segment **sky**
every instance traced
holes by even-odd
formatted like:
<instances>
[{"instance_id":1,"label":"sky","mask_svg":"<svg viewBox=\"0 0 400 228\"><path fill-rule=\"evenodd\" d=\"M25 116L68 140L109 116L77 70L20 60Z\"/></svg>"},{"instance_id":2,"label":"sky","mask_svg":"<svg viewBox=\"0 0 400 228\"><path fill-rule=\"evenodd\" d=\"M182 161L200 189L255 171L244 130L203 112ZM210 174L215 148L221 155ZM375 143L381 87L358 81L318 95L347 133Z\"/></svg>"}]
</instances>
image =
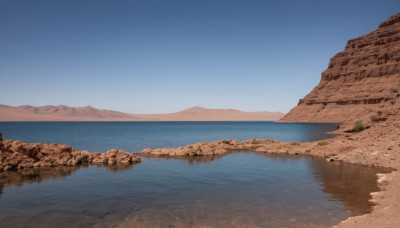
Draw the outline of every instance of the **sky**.
<instances>
[{"instance_id":1,"label":"sky","mask_svg":"<svg viewBox=\"0 0 400 228\"><path fill-rule=\"evenodd\" d=\"M336 53L344 49L347 40L375 30L383 20L400 11L400 1L396 0L279 0L273 1L245 0L64 0L0 0L0 104L15 105L47 105L90 106L132 113L170 113L194 106L210 108L231 108L247 111L276 111L287 112L319 82L322 72L328 65L329 59Z\"/></svg>"}]
</instances>

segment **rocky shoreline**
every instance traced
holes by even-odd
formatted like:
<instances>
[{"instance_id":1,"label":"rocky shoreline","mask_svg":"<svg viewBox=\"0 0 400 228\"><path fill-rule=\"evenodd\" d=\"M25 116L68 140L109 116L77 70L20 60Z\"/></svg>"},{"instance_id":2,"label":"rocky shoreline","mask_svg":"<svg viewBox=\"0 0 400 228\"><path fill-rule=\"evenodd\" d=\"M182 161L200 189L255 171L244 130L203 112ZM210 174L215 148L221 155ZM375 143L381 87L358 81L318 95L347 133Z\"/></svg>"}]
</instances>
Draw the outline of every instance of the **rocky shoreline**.
<instances>
[{"instance_id":1,"label":"rocky shoreline","mask_svg":"<svg viewBox=\"0 0 400 228\"><path fill-rule=\"evenodd\" d=\"M3 140L0 133L0 171L33 168L59 166L67 166L72 167L82 164L101 164L110 167L116 164L128 165L141 162L140 156L147 157L159 157L181 159L206 158L212 156L222 156L237 151L255 151L259 153L273 154L308 155L322 157L331 162L341 162L390 168L400 170L400 101L393 104L382 105L380 110L370 115L366 115L361 118L365 128L361 131L354 131L355 120L345 122L334 132L337 136L322 141L301 143L297 142L281 142L276 140L262 139L252 139L243 141L233 140L223 140L212 142L202 142L182 147L174 148L145 149L139 153L129 153L123 150L110 150L105 153L91 153L87 151L79 151L67 145L55 144L26 143L15 140ZM394 171L390 174L380 175L378 183L383 191L371 194L375 204L372 213L361 216L352 217L340 223L335 227L400 227L400 220L398 216L400 212L400 171Z\"/></svg>"},{"instance_id":2,"label":"rocky shoreline","mask_svg":"<svg viewBox=\"0 0 400 228\"><path fill-rule=\"evenodd\" d=\"M303 143L295 142L281 142L276 140L262 139L252 139L243 141L231 140L223 140L212 142L205 142L197 143L182 147L172 148L145 149L140 153L146 157L157 157L187 159L195 157L205 157L214 155L224 155L236 151L255 151L259 153L273 154L308 155L326 158L327 162L343 162L362 165L375 166L390 168L394 170L391 174L378 174L377 180L378 184L382 191L371 193L372 199L371 201L375 203L372 213L364 215L349 218L334 227L400 227L400 220L398 216L400 213L400 170L400 127L398 118L399 114L398 111L384 120L376 121L375 114L365 119L365 130L358 132L353 130L354 122L349 122L342 124L338 130L333 133L339 134L333 138L316 142L307 142ZM400 110L399 106L396 110Z\"/></svg>"},{"instance_id":3,"label":"rocky shoreline","mask_svg":"<svg viewBox=\"0 0 400 228\"><path fill-rule=\"evenodd\" d=\"M145 149L138 153L129 153L123 150L110 150L105 153L91 153L87 151L79 151L67 145L57 144L26 143L15 140L3 140L0 133L0 171L59 166L75 166L83 164L100 164L109 166L116 165L127 165L141 162L140 156L147 157L159 157L179 159L188 159L215 156L222 156L237 151L254 151L258 153L273 154L306 155L316 156L325 158L329 162L344 162L356 164L385 167L400 170L400 125L395 114L382 121L374 121L373 116L365 121L367 128L359 132L350 131L353 127L352 122L344 123L336 132L337 136L333 138L315 142L282 142L277 140L263 139L251 139L242 141L234 140L223 140L212 142L202 142L176 148ZM335 227L396 227L400 225L400 220L392 216L400 214L400 209L399 205L400 199L400 174L398 170L391 173L379 176L378 183L383 191L371 194L375 204L372 213L362 216L352 217L340 223Z\"/></svg>"},{"instance_id":4,"label":"rocky shoreline","mask_svg":"<svg viewBox=\"0 0 400 228\"><path fill-rule=\"evenodd\" d=\"M385 167L395 169L391 174L380 174L377 180L379 185L383 191L371 194L375 205L371 214L349 218L335 227L400 227L400 159L400 26L400 14L396 14L381 24L377 30L349 41L344 51L339 53L332 58L327 69L322 75L319 85L281 120L291 122L342 122L340 128L333 133L339 134L333 138L317 142L283 142L266 139L252 139L243 141L231 140L223 140L212 142L203 142L176 148L145 149L140 154L146 157L158 157L186 159L216 155L224 155L234 151L255 151L261 153L275 153L295 155L309 155L323 157L330 162L346 162L356 164ZM72 166L82 164L130 164L140 162L140 157L135 153L129 153L123 150L110 150L105 153L90 153L86 151L80 152L67 145L53 144L24 143L16 140L3 140L0 133L0 171L55 166Z\"/></svg>"},{"instance_id":5,"label":"rocky shoreline","mask_svg":"<svg viewBox=\"0 0 400 228\"><path fill-rule=\"evenodd\" d=\"M129 153L124 150L111 149L104 153L92 153L88 151L79 151L70 146L62 144L51 144L31 143L27 143L16 140L2 140L2 133L0 133L0 171L6 171L30 168L38 168L60 166L72 166L84 164L95 164L118 165L127 165L140 162L141 158L135 153Z\"/></svg>"}]
</instances>

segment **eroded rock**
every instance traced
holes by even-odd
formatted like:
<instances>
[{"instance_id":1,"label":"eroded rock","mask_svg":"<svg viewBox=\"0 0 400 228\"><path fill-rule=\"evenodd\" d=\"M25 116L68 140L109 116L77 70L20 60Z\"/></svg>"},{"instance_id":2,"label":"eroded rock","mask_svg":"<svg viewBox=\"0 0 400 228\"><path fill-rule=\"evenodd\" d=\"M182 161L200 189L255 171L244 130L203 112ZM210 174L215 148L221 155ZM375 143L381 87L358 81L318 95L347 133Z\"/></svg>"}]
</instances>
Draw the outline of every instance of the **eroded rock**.
<instances>
[{"instance_id":1,"label":"eroded rock","mask_svg":"<svg viewBox=\"0 0 400 228\"><path fill-rule=\"evenodd\" d=\"M400 12L382 23L378 29L365 35L349 40L344 50L336 54L330 61L328 67L322 74L320 82L307 96L300 100L299 104L286 115L282 120L287 121L336 122L353 121L363 116L380 111L389 109L398 110L400 90ZM374 117L372 121L385 121L385 117Z\"/></svg>"},{"instance_id":2,"label":"eroded rock","mask_svg":"<svg viewBox=\"0 0 400 228\"><path fill-rule=\"evenodd\" d=\"M117 165L115 164L127 165L139 162L142 160L134 153L129 153L123 150L118 150L114 149L110 150L105 153L91 153L87 151L79 151L70 146L61 144L51 144L27 143L16 140L6 140L4 141L0 140L0 171L13 170L28 168L50 167L57 166L71 166L83 164L100 164ZM2 138L0 132L0 139Z\"/></svg>"}]
</instances>

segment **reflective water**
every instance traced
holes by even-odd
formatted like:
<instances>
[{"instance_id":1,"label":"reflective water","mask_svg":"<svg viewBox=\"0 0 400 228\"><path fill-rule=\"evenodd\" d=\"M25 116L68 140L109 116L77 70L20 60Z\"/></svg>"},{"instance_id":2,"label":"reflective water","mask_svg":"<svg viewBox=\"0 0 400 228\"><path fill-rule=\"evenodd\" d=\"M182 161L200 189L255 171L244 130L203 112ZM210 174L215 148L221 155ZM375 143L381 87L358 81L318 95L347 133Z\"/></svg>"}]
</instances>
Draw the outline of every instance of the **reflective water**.
<instances>
[{"instance_id":1,"label":"reflective water","mask_svg":"<svg viewBox=\"0 0 400 228\"><path fill-rule=\"evenodd\" d=\"M385 171L380 169L339 163L329 163L322 159L309 157L269 156L248 152L238 152L221 157L200 157L189 160L169 159L145 159L141 164L125 167L63 167L0 173L0 183L2 183L2 193L0 197L0 227L20 227L26 225L37 227L71 227L88 226L107 227L111 226L130 227L288 227L294 225L298 227L315 227L331 225L352 215L361 215L370 211L369 193L378 190L375 173Z\"/></svg>"},{"instance_id":2,"label":"reflective water","mask_svg":"<svg viewBox=\"0 0 400 228\"><path fill-rule=\"evenodd\" d=\"M111 148L116 148L125 149L129 151L139 151L145 148L166 147L176 147L198 142L203 141L212 141L224 139L232 139L243 140L253 138L262 138L277 139L283 141L297 141L301 142L318 140L335 136L326 132L336 130L337 124L290 123L258 122L0 122L0 132L3 132L3 138L12 138L30 142L44 142L68 144L80 150L100 151L102 152Z\"/></svg>"},{"instance_id":3,"label":"reflective water","mask_svg":"<svg viewBox=\"0 0 400 228\"><path fill-rule=\"evenodd\" d=\"M271 156L249 152L237 152L225 156L209 157L196 157L189 159L167 159L145 158L142 163L132 166L116 166L60 167L45 169L28 169L15 172L0 172L0 227L180 227L325 227L336 223L350 216L368 213L371 209L369 192L378 191L376 173L389 171L381 169L340 163L329 163L319 158L296 156ZM225 139L273 138L285 141L304 141L317 140L332 136L324 132L336 129L336 124L296 124L261 122L212 122L140 123L134 122L118 123L31 123L0 123L0 131L4 133L4 138L15 138L27 141L67 143L79 149L103 151L112 148L119 148L136 151L146 147L156 147L179 146L200 141L207 141Z\"/></svg>"}]
</instances>

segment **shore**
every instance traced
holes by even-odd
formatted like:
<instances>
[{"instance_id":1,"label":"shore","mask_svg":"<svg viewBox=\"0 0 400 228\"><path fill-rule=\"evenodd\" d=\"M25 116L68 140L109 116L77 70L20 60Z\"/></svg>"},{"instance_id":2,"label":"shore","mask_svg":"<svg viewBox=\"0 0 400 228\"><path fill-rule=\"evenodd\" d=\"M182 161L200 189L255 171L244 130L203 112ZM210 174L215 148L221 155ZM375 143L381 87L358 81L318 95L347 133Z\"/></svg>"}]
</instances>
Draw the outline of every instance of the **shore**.
<instances>
[{"instance_id":1,"label":"shore","mask_svg":"<svg viewBox=\"0 0 400 228\"><path fill-rule=\"evenodd\" d=\"M321 157L325 158L328 162L344 162L362 165L375 166L390 168L394 170L391 174L378 174L378 184L382 191L371 193L372 201L377 205L373 207L372 213L360 216L351 217L335 226L336 227L400 227L400 220L398 216L400 213L400 152L400 128L397 120L386 120L375 122L367 122L366 129L359 132L352 132L353 124L349 122L342 124L338 130L332 133L338 134L336 137L318 142L308 142L304 143L294 142L281 142L276 140L260 139L254 139L242 141L232 140L224 140L213 142L203 142L177 148L168 148L146 149L141 152L144 156L159 157L177 157L182 158L190 156L197 156L220 155L226 154L232 151L247 150L251 150L260 153L268 153L272 154L276 153L296 155L308 155Z\"/></svg>"},{"instance_id":2,"label":"shore","mask_svg":"<svg viewBox=\"0 0 400 228\"><path fill-rule=\"evenodd\" d=\"M400 195L400 170L400 138L400 128L395 119L375 122L368 122L364 131L351 133L352 123L344 123L334 133L338 135L333 138L315 142L281 142L276 140L262 139L251 139L243 141L231 140L223 140L212 142L201 142L183 147L173 148L143 149L140 154L146 157L161 157L187 159L193 157L216 155L224 155L234 151L246 150L261 153L275 154L306 155L316 156L325 158L329 162L344 162L356 164L385 167L395 169L392 173L379 175L378 184L383 191L371 194L375 205L371 214L353 217L339 223L334 227L400 227L400 221L397 217L400 213L399 201ZM3 170L19 169L37 167L64 166L73 166L81 164L103 164L107 165L120 164L128 164L141 162L136 153L129 153L125 151L111 150L103 154L84 151L80 152L66 145L53 144L25 143L14 140L4 140L0 146L2 153L1 163Z\"/></svg>"}]
</instances>

